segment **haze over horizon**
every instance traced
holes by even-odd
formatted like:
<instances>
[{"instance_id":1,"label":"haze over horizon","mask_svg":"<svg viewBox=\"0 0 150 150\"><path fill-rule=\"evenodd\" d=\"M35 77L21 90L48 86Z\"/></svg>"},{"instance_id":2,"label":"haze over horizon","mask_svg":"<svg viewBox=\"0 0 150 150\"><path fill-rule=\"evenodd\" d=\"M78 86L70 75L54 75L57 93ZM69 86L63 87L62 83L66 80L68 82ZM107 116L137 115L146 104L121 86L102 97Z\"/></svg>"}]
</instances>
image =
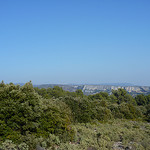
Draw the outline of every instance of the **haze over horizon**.
<instances>
[{"instance_id":1,"label":"haze over horizon","mask_svg":"<svg viewBox=\"0 0 150 150\"><path fill-rule=\"evenodd\" d=\"M59 85L104 85L119 86L142 86L140 85L136 85L129 83L81 83L83 84L79 83L47 83L35 84L34 84L31 80L27 82L30 82L34 85L54 85L52 84L56 85L54 84ZM24 85L26 83L13 83L16 84ZM10 84L6 82L5 84Z\"/></svg>"},{"instance_id":2,"label":"haze over horizon","mask_svg":"<svg viewBox=\"0 0 150 150\"><path fill-rule=\"evenodd\" d=\"M0 79L7 83L11 82L16 83L24 83L32 80L33 84L44 84L48 83L55 84L68 84L72 83L77 84L122 83L130 83L135 85L150 86L150 5L150 1L146 0L131 0L122 1L116 0L101 1L97 0L93 1L86 0L80 1L79 0L73 1L65 0L51 1L47 0L43 1L31 0L22 1L16 0L10 1L6 0L4 1L0 1L0 55L1 53L0 66L1 70L0 75Z\"/></svg>"}]
</instances>

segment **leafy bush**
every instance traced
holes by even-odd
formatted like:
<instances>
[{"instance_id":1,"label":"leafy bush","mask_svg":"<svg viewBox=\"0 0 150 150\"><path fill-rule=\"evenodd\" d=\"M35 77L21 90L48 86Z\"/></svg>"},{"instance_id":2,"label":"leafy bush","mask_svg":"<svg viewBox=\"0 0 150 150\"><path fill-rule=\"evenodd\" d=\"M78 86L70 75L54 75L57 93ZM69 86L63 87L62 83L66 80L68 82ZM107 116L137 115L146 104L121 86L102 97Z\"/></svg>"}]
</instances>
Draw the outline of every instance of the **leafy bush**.
<instances>
[{"instance_id":1,"label":"leafy bush","mask_svg":"<svg viewBox=\"0 0 150 150\"><path fill-rule=\"evenodd\" d=\"M49 100L47 99L45 100L35 92L31 82L25 84L25 85L21 87L17 85L17 86L11 83L7 85L1 83L0 90L0 132L0 140L4 141L5 139L9 139L16 143L21 143L25 137L29 136L27 135L32 135L34 141L37 137L43 136L41 137L48 137L50 133L51 134L54 134L60 136L61 138L63 134L64 138L65 136L64 140L72 140L74 137L74 131L72 130L71 123L71 111L66 104L61 101L55 100L53 99ZM30 140L26 138L26 143ZM32 144L32 141L31 143L29 142L30 147ZM35 142L33 145L35 146L36 144Z\"/></svg>"}]
</instances>

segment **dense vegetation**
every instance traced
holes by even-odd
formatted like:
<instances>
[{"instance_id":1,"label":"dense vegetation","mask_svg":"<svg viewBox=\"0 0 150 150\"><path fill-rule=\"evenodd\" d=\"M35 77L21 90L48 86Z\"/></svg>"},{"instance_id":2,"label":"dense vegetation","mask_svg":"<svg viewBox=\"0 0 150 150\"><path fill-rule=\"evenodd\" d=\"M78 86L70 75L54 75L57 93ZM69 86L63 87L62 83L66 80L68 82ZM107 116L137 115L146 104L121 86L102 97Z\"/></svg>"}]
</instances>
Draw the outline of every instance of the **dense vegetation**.
<instances>
[{"instance_id":1,"label":"dense vegetation","mask_svg":"<svg viewBox=\"0 0 150 150\"><path fill-rule=\"evenodd\" d=\"M0 84L0 149L5 150L11 149L22 150L33 150L41 146L46 149L69 150L96 150L100 149L107 150L114 149L118 147L126 149L130 149L149 150L150 136L150 114L150 95L137 95L135 98L130 95L123 89L113 90L111 95L108 95L108 93L102 92L92 95L87 96L83 94L82 90L78 90L75 92L68 92L57 86L45 89L34 88L31 82L26 83L25 85L21 87L12 83L6 84L2 81Z\"/></svg>"}]
</instances>

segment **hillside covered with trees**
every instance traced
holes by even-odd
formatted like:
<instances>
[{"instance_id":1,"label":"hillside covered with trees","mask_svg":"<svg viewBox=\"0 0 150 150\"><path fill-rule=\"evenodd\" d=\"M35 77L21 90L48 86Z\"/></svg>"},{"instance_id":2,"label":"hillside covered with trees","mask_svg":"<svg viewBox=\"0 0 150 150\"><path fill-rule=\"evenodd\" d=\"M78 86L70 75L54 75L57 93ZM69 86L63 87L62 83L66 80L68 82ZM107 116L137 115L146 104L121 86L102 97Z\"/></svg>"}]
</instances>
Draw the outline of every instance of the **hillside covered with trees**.
<instances>
[{"instance_id":1,"label":"hillside covered with trees","mask_svg":"<svg viewBox=\"0 0 150 150\"><path fill-rule=\"evenodd\" d=\"M107 150L117 150L121 149L130 150L130 149L137 150L149 150L150 136L150 95L137 95L135 98L130 95L123 89L113 90L111 95L105 92L101 92L96 94L87 96L83 94L82 90L76 90L76 92L68 92L57 86L53 88L34 88L31 82L26 83L24 86L15 85L12 83L6 84L2 81L0 84L0 149L5 150L33 150L42 148L48 150L100 150L98 149Z\"/></svg>"}]
</instances>

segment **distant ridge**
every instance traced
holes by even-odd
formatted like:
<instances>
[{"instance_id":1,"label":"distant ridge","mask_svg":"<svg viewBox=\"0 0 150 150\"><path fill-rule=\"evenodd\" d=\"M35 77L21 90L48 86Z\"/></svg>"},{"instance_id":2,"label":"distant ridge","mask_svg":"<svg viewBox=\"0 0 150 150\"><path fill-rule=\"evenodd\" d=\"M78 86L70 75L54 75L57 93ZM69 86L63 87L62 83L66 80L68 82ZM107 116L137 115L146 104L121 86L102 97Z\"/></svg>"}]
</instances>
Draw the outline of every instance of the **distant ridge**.
<instances>
[{"instance_id":1,"label":"distant ridge","mask_svg":"<svg viewBox=\"0 0 150 150\"><path fill-rule=\"evenodd\" d=\"M138 86L130 83L101 83L99 84L84 84L87 85L104 85L117 86Z\"/></svg>"},{"instance_id":2,"label":"distant ridge","mask_svg":"<svg viewBox=\"0 0 150 150\"><path fill-rule=\"evenodd\" d=\"M103 85L116 86L139 86L141 85L136 85L129 83L101 83L97 84L93 83L87 83L89 84L85 83L81 84L74 83L70 83L66 84L68 83L64 84L50 84L46 83L48 84L36 84L32 85L35 87L44 86L51 86L64 85L79 85L79 86L83 85L81 86L86 85L97 85L95 86L99 85ZM15 85L19 85L22 86L26 83L15 83Z\"/></svg>"},{"instance_id":3,"label":"distant ridge","mask_svg":"<svg viewBox=\"0 0 150 150\"><path fill-rule=\"evenodd\" d=\"M106 92L110 94L111 94L112 90L116 90L120 88L124 89L130 94L133 96L135 96L139 94L150 94L150 86L137 86L127 83L116 83L112 84L100 84L102 85L96 84L98 85L94 84L48 84L34 85L34 87L45 88L54 88L52 87L57 86L62 87L62 89L67 91L74 92L78 89L81 89L85 95L90 95L95 94L101 92Z\"/></svg>"},{"instance_id":4,"label":"distant ridge","mask_svg":"<svg viewBox=\"0 0 150 150\"><path fill-rule=\"evenodd\" d=\"M53 88L55 86L63 87L61 88L66 91L74 92L78 89L81 89L85 95L90 95L95 94L101 92L106 92L110 94L111 94L112 90L117 90L119 88L125 89L127 92L133 96L135 96L139 94L150 94L150 86L139 86L128 83L104 83L100 84L47 84L33 85L34 87L43 88ZM21 86L22 86L26 83L18 83L14 84L17 85L17 84Z\"/></svg>"}]
</instances>

